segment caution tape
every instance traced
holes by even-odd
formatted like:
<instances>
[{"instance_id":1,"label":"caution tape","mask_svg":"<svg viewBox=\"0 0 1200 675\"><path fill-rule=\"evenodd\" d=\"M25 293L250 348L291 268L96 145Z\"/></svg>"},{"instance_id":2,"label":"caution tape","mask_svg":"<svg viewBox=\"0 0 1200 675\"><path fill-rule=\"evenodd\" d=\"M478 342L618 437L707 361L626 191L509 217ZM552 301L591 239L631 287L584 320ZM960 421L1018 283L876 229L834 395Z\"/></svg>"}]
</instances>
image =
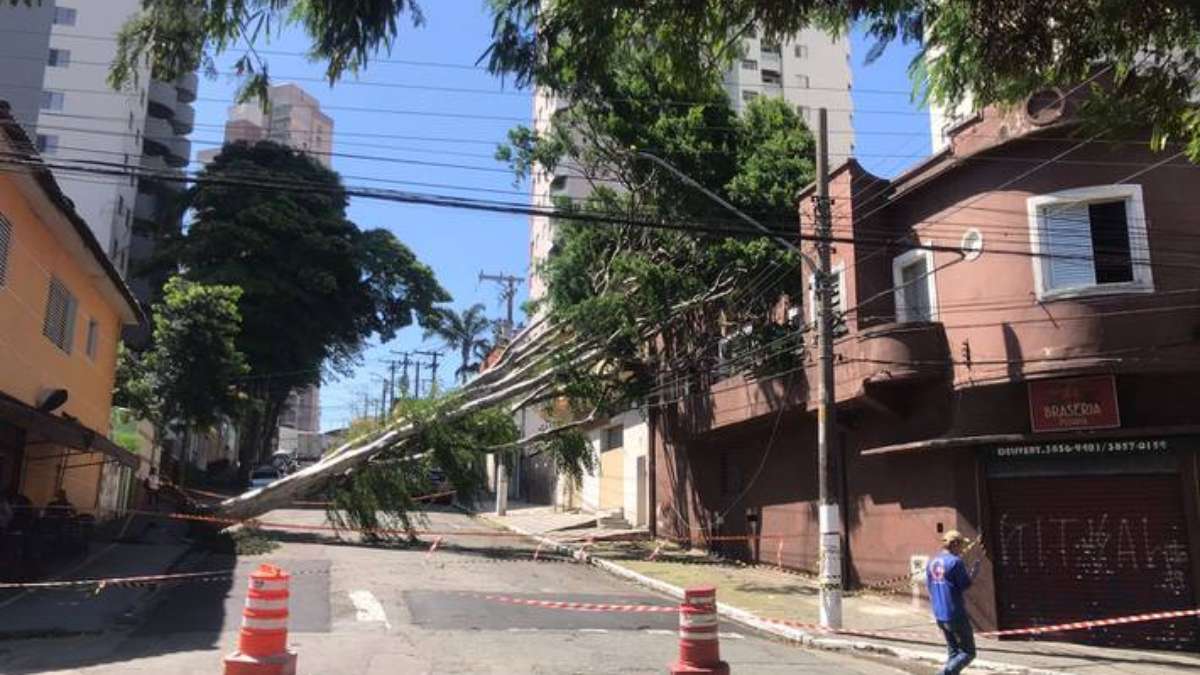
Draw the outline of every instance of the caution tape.
<instances>
[{"instance_id":1,"label":"caution tape","mask_svg":"<svg viewBox=\"0 0 1200 675\"><path fill-rule=\"evenodd\" d=\"M1101 627L1158 621L1177 618L1195 617L1200 616L1200 608L1192 609L1154 612L1116 617L1072 622L1053 625L980 632L980 635L988 637L999 637L1043 634L1084 630Z\"/></svg>"},{"instance_id":2,"label":"caution tape","mask_svg":"<svg viewBox=\"0 0 1200 675\"><path fill-rule=\"evenodd\" d=\"M169 574L73 580L62 580L38 582L22 582L0 583L0 589L45 589L95 586L102 588L141 585L152 585L177 581L213 581L232 578L234 571L207 571Z\"/></svg>"},{"instance_id":3,"label":"caution tape","mask_svg":"<svg viewBox=\"0 0 1200 675\"><path fill-rule=\"evenodd\" d=\"M679 609L675 606L624 604L594 603L563 601L555 601L528 599L499 595L484 595L484 599L502 603L551 609L592 612L645 613L678 613Z\"/></svg>"}]
</instances>

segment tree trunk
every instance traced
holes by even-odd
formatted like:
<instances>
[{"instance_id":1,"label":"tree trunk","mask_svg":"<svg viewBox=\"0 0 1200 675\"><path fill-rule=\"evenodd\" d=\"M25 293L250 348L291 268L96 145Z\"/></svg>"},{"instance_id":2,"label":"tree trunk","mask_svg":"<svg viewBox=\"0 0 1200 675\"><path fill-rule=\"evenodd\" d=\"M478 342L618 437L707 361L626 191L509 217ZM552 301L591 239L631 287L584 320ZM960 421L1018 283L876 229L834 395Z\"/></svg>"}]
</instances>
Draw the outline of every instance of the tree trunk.
<instances>
[{"instance_id":1,"label":"tree trunk","mask_svg":"<svg viewBox=\"0 0 1200 675\"><path fill-rule=\"evenodd\" d=\"M382 452L395 448L419 431L413 423L398 422L372 438L351 440L316 463L269 485L223 501L210 510L214 515L234 519L252 518L272 510L290 505L293 500L307 496L330 480L346 473ZM524 368L518 368L477 391L469 386L460 390L460 404L441 415L444 421L453 421L490 407L517 399L552 382L557 373L552 369L531 374ZM573 365L594 363L600 354L600 349L590 349L571 360Z\"/></svg>"}]
</instances>

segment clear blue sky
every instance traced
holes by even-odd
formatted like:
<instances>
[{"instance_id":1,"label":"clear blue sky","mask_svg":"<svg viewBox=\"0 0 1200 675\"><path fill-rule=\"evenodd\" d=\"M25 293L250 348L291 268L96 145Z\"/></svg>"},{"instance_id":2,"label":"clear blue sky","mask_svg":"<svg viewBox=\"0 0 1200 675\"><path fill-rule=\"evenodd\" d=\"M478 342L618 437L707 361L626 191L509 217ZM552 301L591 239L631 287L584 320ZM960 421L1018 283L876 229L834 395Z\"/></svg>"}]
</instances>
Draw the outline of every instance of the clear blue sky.
<instances>
[{"instance_id":1,"label":"clear blue sky","mask_svg":"<svg viewBox=\"0 0 1200 675\"><path fill-rule=\"evenodd\" d=\"M332 161L348 185L372 186L528 203L525 186L514 186L512 176L490 156L509 128L531 116L531 98L472 66L488 44L490 20L483 3L476 0L454 0L423 4L428 24L418 30L406 25L391 55L373 63L356 80L352 75L333 88L310 79L321 78L323 68L298 56L305 46L301 35L287 35L264 48L274 82L296 81L317 97L335 122L334 152L459 165L476 169L382 162L338 156ZM493 318L503 314L495 286L477 283L480 270L525 275L529 262L527 216L482 213L355 199L348 214L362 228L389 228L425 262L431 266L460 309L482 301ZM869 44L856 34L853 45L857 148L862 164L881 175L891 175L929 153L928 120L901 92L908 89L905 71L913 50L893 48L877 63L865 67L861 62ZM377 399L390 350L439 349L439 343L423 343L420 328L412 327L384 346L374 341L353 377L327 381L322 390L322 429L345 425L366 394ZM223 77L201 82L193 139L195 150L211 147L219 138L236 82ZM382 85L415 85L484 90L491 93L416 90ZM459 360L449 352L438 377L447 384ZM449 139L440 141L381 137L385 135ZM379 112L385 109L424 112L420 115ZM434 188L410 183L443 184L459 189Z\"/></svg>"}]
</instances>

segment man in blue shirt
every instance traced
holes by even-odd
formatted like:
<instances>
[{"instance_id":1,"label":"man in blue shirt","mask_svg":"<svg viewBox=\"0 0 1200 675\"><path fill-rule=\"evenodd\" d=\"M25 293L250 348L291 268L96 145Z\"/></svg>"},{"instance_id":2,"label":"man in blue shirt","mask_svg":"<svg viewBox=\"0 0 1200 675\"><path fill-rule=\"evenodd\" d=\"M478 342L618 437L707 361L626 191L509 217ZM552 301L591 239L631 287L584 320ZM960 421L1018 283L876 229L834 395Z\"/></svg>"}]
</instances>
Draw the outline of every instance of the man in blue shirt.
<instances>
[{"instance_id":1,"label":"man in blue shirt","mask_svg":"<svg viewBox=\"0 0 1200 675\"><path fill-rule=\"evenodd\" d=\"M944 675L957 675L976 657L976 651L972 629L963 598L963 592L969 588L979 569L979 560L968 571L961 557L966 543L965 537L956 530L950 530L943 535L943 550L930 560L926 569L926 580L934 617L946 640L948 651L948 660L940 672Z\"/></svg>"}]
</instances>

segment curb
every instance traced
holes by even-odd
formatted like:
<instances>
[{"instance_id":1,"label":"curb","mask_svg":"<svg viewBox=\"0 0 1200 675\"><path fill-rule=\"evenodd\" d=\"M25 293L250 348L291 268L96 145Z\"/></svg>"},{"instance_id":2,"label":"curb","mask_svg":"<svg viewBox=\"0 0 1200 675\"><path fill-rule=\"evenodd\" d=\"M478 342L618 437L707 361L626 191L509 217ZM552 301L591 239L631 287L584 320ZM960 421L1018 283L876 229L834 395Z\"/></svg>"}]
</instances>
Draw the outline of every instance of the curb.
<instances>
[{"instance_id":1,"label":"curb","mask_svg":"<svg viewBox=\"0 0 1200 675\"><path fill-rule=\"evenodd\" d=\"M878 656L887 656L906 661L938 666L944 665L944 653L903 648L860 640L821 636L802 630L769 622L748 611L719 602L717 602L718 615L755 630L804 646L834 652L856 652ZM612 575L675 598L683 599L685 589L624 567L616 563L583 553L582 560ZM1016 675L1069 675L1062 671L1043 669L988 660L976 659L967 670L983 671ZM580 549L499 521L483 513L462 510L467 513L500 527L528 537L542 545L572 556L579 554Z\"/></svg>"},{"instance_id":2,"label":"curb","mask_svg":"<svg viewBox=\"0 0 1200 675\"><path fill-rule=\"evenodd\" d=\"M10 631L0 631L0 640L51 639L105 634L124 630L152 607L163 590L163 586L153 586L145 589L135 597L131 598L128 604L113 620L114 625L104 629L94 630L21 629ZM96 554L90 556L66 571L54 576L53 581L70 575L98 560L115 547L117 542L113 542ZM164 574L176 571L195 549L194 545L188 545L164 567ZM7 600L5 604L11 604L29 592L27 589Z\"/></svg>"}]
</instances>

